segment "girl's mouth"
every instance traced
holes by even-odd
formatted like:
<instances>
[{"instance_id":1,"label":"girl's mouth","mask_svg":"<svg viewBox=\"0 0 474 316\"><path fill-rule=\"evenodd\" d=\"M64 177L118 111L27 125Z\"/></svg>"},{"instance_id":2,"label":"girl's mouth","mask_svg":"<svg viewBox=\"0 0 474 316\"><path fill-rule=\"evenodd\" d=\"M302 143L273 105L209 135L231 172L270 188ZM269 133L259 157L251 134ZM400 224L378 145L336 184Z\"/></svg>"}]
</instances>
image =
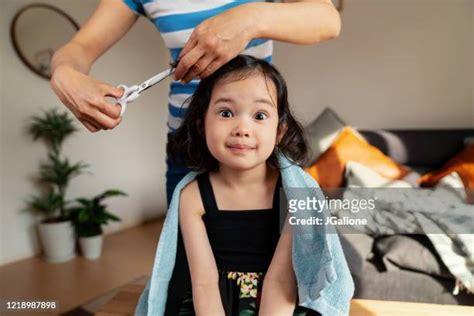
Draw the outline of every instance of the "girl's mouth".
<instances>
[{"instance_id":1,"label":"girl's mouth","mask_svg":"<svg viewBox=\"0 0 474 316\"><path fill-rule=\"evenodd\" d=\"M236 152L247 152L255 149L255 147L253 146L248 145L244 144L233 144L225 146L231 150L231 151Z\"/></svg>"}]
</instances>

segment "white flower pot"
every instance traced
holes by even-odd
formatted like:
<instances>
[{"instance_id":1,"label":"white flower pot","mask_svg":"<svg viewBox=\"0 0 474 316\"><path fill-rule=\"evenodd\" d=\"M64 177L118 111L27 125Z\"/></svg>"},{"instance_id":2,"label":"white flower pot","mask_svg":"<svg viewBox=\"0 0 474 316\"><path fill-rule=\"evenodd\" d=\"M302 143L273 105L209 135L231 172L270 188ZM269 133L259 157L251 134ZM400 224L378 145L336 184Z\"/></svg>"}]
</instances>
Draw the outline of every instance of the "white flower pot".
<instances>
[{"instance_id":1,"label":"white flower pot","mask_svg":"<svg viewBox=\"0 0 474 316\"><path fill-rule=\"evenodd\" d=\"M43 247L45 260L52 263L59 263L67 261L75 257L76 256L75 245L75 235L74 228L71 221L61 221L63 222L45 223L40 223L38 227L39 231L40 240Z\"/></svg>"},{"instance_id":2,"label":"white flower pot","mask_svg":"<svg viewBox=\"0 0 474 316\"><path fill-rule=\"evenodd\" d=\"M93 260L99 258L101 254L102 250L103 238L103 234L95 236L89 237L81 237L79 238L79 242L83 256L88 259Z\"/></svg>"}]
</instances>

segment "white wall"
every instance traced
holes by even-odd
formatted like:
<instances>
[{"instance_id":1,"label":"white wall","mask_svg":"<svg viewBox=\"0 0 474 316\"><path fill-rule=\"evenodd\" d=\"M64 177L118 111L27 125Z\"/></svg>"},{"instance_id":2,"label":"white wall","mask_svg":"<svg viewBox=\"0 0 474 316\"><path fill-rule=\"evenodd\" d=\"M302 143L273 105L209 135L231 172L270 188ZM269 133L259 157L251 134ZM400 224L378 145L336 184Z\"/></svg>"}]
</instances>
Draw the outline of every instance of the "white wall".
<instances>
[{"instance_id":1,"label":"white wall","mask_svg":"<svg viewBox=\"0 0 474 316\"><path fill-rule=\"evenodd\" d=\"M372 128L441 128L474 126L473 68L473 24L474 0L345 0L342 15L342 32L337 40L306 48L281 44L276 45L275 60L290 84L290 94L293 105L304 123L314 118L323 106L331 106L348 122L359 127Z\"/></svg>"},{"instance_id":2,"label":"white wall","mask_svg":"<svg viewBox=\"0 0 474 316\"><path fill-rule=\"evenodd\" d=\"M165 138L167 110L167 87L164 83L148 91L136 102L130 105L121 125L111 131L92 134L84 128L65 143L64 152L73 161L81 160L90 164L93 175L84 175L72 180L68 193L69 198L96 195L109 188L118 188L128 193L128 197L110 198L110 210L120 216L123 221L119 223L114 222L106 228L106 233L136 225L147 219L165 213ZM36 220L31 214L19 212L25 206L22 201L37 190L30 179L37 174L39 161L47 156L43 143L32 141L23 131L30 115L39 114L40 110L59 106L60 102L51 90L48 82L29 71L16 56L10 43L9 25L16 11L24 5L34 1L2 0L0 10L4 16L0 37L3 60L2 83L1 108L1 145L2 193L0 237L0 264L30 256L39 251L35 229ZM122 83L135 84L165 68L169 58L159 35L148 21L141 19L130 33L98 62L92 72L93 76L114 85ZM93 0L45 1L54 4L70 13L81 25L94 9L97 1Z\"/></svg>"},{"instance_id":3,"label":"white wall","mask_svg":"<svg viewBox=\"0 0 474 316\"><path fill-rule=\"evenodd\" d=\"M365 128L449 128L474 126L473 57L473 0L346 0L342 14L343 30L338 40L310 47L294 46L279 43L275 45L275 63L287 78L294 112L307 124L326 106L332 106L348 123ZM165 148L167 105L167 85L163 84L148 91L137 101L131 105L121 125L112 131L93 134L83 129L65 144L64 152L74 161L81 160L90 164L93 175L84 175L72 181L68 194L70 198L95 195L109 188L119 188L128 193L130 197L110 199L110 210L122 217L123 222L107 226L106 233L132 226L165 212ZM49 83L29 71L15 55L9 39L9 24L15 12L24 5L34 1L20 0L1 0L0 5L0 40L2 44L0 51L0 94L1 144L0 167L1 184L0 199L0 265L33 255L39 251L35 229L36 218L29 214L20 212L24 205L22 201L37 190L30 179L37 173L39 161L45 157L46 151L41 143L33 142L23 131L28 118L43 109L60 105L49 87ZM95 65L92 75L111 84L136 83L165 68L169 58L160 38L151 23L141 18L131 32ZM48 0L72 15L82 24L97 4L97 0Z\"/></svg>"},{"instance_id":4,"label":"white wall","mask_svg":"<svg viewBox=\"0 0 474 316\"><path fill-rule=\"evenodd\" d=\"M4 189L3 158L3 120L3 111L4 113L3 104L3 100L4 84L3 79L4 67L4 50L5 49L0 49L0 123L1 121L0 128L0 239L3 240L5 235L2 233L4 230L4 215L5 211L3 207L4 205L4 201L3 197L4 193ZM6 17L4 13L3 7L0 3L0 34L4 35L6 31ZM0 258L3 258L2 254L3 252L3 246L4 245L0 244ZM5 45L2 44L1 48Z\"/></svg>"}]
</instances>

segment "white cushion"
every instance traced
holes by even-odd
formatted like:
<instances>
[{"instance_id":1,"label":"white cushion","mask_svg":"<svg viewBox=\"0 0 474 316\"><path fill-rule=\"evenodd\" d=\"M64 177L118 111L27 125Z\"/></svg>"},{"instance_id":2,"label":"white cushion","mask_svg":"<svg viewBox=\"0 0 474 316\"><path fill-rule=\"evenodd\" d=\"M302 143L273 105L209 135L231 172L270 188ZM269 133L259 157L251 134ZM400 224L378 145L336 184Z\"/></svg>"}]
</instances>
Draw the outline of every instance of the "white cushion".
<instances>
[{"instance_id":1,"label":"white cushion","mask_svg":"<svg viewBox=\"0 0 474 316\"><path fill-rule=\"evenodd\" d=\"M398 180L394 180L386 178L381 175L368 167L357 162L351 161L347 161L345 169L345 173L346 187L350 187L355 188L359 187L366 188L409 188L414 187L406 181Z\"/></svg>"},{"instance_id":2,"label":"white cushion","mask_svg":"<svg viewBox=\"0 0 474 316\"><path fill-rule=\"evenodd\" d=\"M466 147L469 146L474 145L474 136L471 136L464 139L464 144Z\"/></svg>"},{"instance_id":3,"label":"white cushion","mask_svg":"<svg viewBox=\"0 0 474 316\"><path fill-rule=\"evenodd\" d=\"M311 123L305 127L304 131L308 146L309 153L308 156L308 162L311 166L319 157L323 153L328 149L335 140L341 131L346 125L338 116L334 111L329 108L325 108L321 114Z\"/></svg>"}]
</instances>

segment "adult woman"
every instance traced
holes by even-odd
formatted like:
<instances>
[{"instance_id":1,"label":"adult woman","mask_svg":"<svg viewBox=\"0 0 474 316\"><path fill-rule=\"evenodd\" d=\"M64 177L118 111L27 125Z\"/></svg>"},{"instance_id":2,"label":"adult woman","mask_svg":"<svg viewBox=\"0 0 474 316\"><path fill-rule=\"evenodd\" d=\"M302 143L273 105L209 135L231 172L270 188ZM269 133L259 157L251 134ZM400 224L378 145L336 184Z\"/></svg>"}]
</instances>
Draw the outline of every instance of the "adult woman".
<instances>
[{"instance_id":1,"label":"adult woman","mask_svg":"<svg viewBox=\"0 0 474 316\"><path fill-rule=\"evenodd\" d=\"M139 0L101 0L96 10L72 40L56 52L53 58L51 86L59 98L90 132L115 128L121 121L119 107L106 102L105 97L110 96L117 98L122 95L122 90L91 77L88 73L94 62L123 36L133 25L140 14L145 15L156 25L169 49L173 60L180 58L170 89L168 131L168 137L172 137L173 133L180 125L185 112L180 108L184 100L194 91L198 81L192 78L204 78L241 52L271 61L272 51L272 39L298 44L313 44L337 37L340 31L340 17L330 0L303 0L290 3L276 3L260 2L249 0L183 1ZM175 186L189 170L167 161L167 190L168 204Z\"/></svg>"}]
</instances>

